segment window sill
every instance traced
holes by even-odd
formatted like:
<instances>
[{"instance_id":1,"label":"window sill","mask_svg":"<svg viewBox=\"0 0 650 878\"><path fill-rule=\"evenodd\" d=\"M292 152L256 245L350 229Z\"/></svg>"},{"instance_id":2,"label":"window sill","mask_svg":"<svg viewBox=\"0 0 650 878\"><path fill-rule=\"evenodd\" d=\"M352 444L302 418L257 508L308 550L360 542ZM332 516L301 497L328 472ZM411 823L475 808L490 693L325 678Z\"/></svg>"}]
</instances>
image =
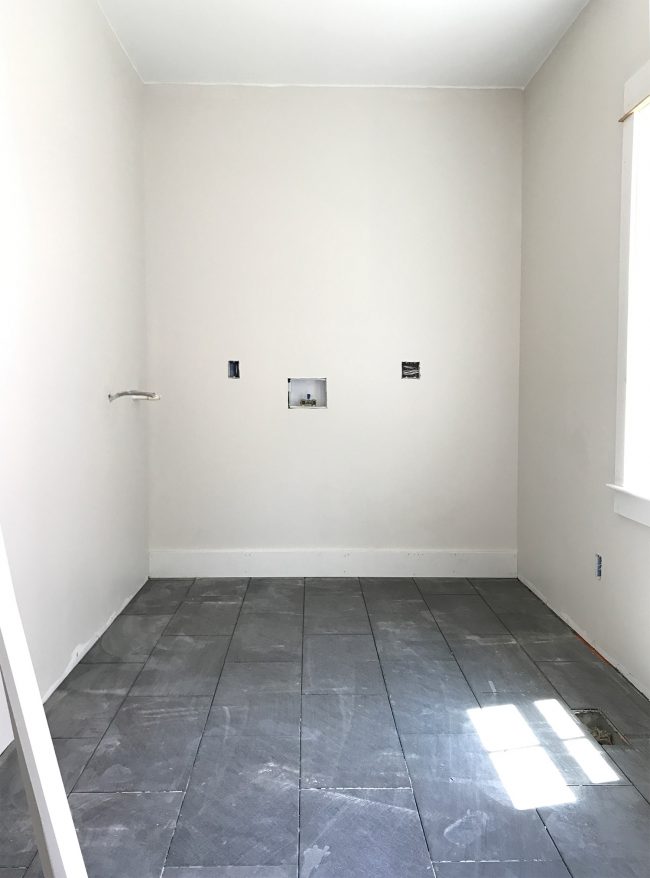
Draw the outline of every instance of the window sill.
<instances>
[{"instance_id":1,"label":"window sill","mask_svg":"<svg viewBox=\"0 0 650 878\"><path fill-rule=\"evenodd\" d=\"M615 492L614 501L614 509L615 513L641 524L650 527L650 498L641 496L621 486L610 484L606 485Z\"/></svg>"}]
</instances>

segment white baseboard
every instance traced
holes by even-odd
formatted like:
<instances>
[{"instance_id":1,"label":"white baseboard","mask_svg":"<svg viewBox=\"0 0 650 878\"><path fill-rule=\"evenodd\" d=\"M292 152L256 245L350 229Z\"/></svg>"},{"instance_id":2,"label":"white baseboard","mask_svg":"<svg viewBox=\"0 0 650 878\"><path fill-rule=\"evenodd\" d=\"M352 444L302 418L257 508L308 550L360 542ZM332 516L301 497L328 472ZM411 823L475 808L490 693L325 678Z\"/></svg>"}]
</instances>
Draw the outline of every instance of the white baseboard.
<instances>
[{"instance_id":1,"label":"white baseboard","mask_svg":"<svg viewBox=\"0 0 650 878\"><path fill-rule=\"evenodd\" d=\"M76 665L80 663L87 653L103 635L113 622L122 612L142 587L142 584L138 584L133 594L126 598L120 606L111 615L93 635L90 639L74 648L69 661L65 669L41 696L44 704L61 684ZM0 756L14 740L10 730L8 735L0 736ZM0 704L0 710L5 708L7 704Z\"/></svg>"},{"instance_id":2,"label":"white baseboard","mask_svg":"<svg viewBox=\"0 0 650 878\"><path fill-rule=\"evenodd\" d=\"M573 620L570 615L560 610L550 602L544 594L527 578L519 574L518 578L525 585L544 603L558 616L566 622L571 628L610 664L617 670L641 692L650 699L650 693L635 676L630 673L624 666L592 637L589 633Z\"/></svg>"},{"instance_id":3,"label":"white baseboard","mask_svg":"<svg viewBox=\"0 0 650 878\"><path fill-rule=\"evenodd\" d=\"M371 576L516 577L517 558L515 550L493 551L469 551L394 549L338 549L200 550L154 549L150 552L150 575L154 577L293 576Z\"/></svg>"}]
</instances>

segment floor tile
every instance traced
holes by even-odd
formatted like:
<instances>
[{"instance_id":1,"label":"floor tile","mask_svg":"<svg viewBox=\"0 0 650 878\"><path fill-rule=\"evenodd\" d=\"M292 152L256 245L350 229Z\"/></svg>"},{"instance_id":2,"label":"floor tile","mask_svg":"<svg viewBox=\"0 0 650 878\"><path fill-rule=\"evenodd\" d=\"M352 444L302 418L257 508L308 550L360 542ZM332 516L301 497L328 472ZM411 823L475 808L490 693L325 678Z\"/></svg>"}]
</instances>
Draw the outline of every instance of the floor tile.
<instances>
[{"instance_id":1,"label":"floor tile","mask_svg":"<svg viewBox=\"0 0 650 878\"><path fill-rule=\"evenodd\" d=\"M433 861L456 861L524 859L560 859L535 809L517 810L500 782L476 781L463 779L456 781L430 779L426 774L416 776L412 775L415 794Z\"/></svg>"},{"instance_id":2,"label":"floor tile","mask_svg":"<svg viewBox=\"0 0 650 878\"><path fill-rule=\"evenodd\" d=\"M536 608L532 610L530 608L499 611L498 616L510 632L519 640L537 639L542 635L568 635L573 633L566 623L549 610L545 608Z\"/></svg>"},{"instance_id":3,"label":"floor tile","mask_svg":"<svg viewBox=\"0 0 650 878\"><path fill-rule=\"evenodd\" d=\"M229 637L179 636L163 636L142 671L131 691L131 695L179 695L190 696L213 695L217 685L229 642Z\"/></svg>"},{"instance_id":4,"label":"floor tile","mask_svg":"<svg viewBox=\"0 0 650 878\"><path fill-rule=\"evenodd\" d=\"M542 747L566 783L570 785L609 784L629 784L628 780L609 757L609 748L603 748L595 742L584 725L577 721L572 712L556 698L537 700L528 696L507 693L491 696L479 694L481 713L472 712L473 723L477 729L490 738L489 749L503 750L535 746Z\"/></svg>"},{"instance_id":5,"label":"floor tile","mask_svg":"<svg viewBox=\"0 0 650 878\"><path fill-rule=\"evenodd\" d=\"M588 648L516 582L475 581L481 597L438 580L420 580L429 605L409 596L412 580L364 580L364 598L357 579L313 580L305 581L306 625L345 633L306 634L302 728L301 723L301 652L288 651L293 661L232 661L233 653L219 675L235 618L221 636L183 633L217 623L240 602L248 580L198 580L174 616L178 634L162 633L172 613L150 611L158 599L176 600L166 581L148 584L142 595L141 612L120 616L51 698L46 709L55 734L56 751L71 802L92 878L159 878L181 800L172 806L155 790L183 789L196 764L176 853L162 874L173 878L297 878L298 762L302 751L303 793L302 876L418 876L421 836L412 835L413 798L408 786L411 776L439 878L567 878L569 873L533 807L519 811L508 778L497 771L501 759L514 755L520 783L530 792L542 774L527 776L526 758L542 755L576 802L538 807L576 878L645 878L650 857L650 806L629 782L650 797L650 702ZM266 658L285 632L302 632L302 580L255 580L241 644L256 658ZM10 754L0 758L0 878L40 876L37 863L27 870L35 851L22 781ZM573 707L599 707L628 738L629 746L598 747L546 677ZM150 687L154 694L136 695L128 691L147 658L146 668L134 685ZM514 625L521 647L494 618L499 614ZM430 617L429 604L444 622L445 638ZM477 703L491 716L486 728L477 717ZM122 845L115 827L128 827L128 844ZM154 810L138 803L145 788ZM209 682L209 690L192 697L192 690ZM139 834L137 853L129 844ZM393 710L402 738L397 738Z\"/></svg>"},{"instance_id":6,"label":"floor tile","mask_svg":"<svg viewBox=\"0 0 650 878\"><path fill-rule=\"evenodd\" d=\"M31 819L24 790L24 786L15 749L11 746L0 758L0 867L28 867L36 851ZM80 738L76 739L58 739L53 742L66 793L72 789L97 744L97 740L91 739ZM0 868L0 876L5 877Z\"/></svg>"},{"instance_id":7,"label":"floor tile","mask_svg":"<svg viewBox=\"0 0 650 878\"><path fill-rule=\"evenodd\" d=\"M359 662L378 661L374 640L371 635L307 635L305 639L305 661L316 664L334 654L339 658L352 662Z\"/></svg>"},{"instance_id":8,"label":"floor tile","mask_svg":"<svg viewBox=\"0 0 650 878\"><path fill-rule=\"evenodd\" d=\"M435 864L437 878L572 878L562 861L546 862L542 861L528 862L455 863Z\"/></svg>"},{"instance_id":9,"label":"floor tile","mask_svg":"<svg viewBox=\"0 0 650 878\"><path fill-rule=\"evenodd\" d=\"M0 866L28 867L36 851L30 815L22 784L19 778L15 786L9 786L4 772L0 772L0 780L2 784L2 794L0 812Z\"/></svg>"},{"instance_id":10,"label":"floor tile","mask_svg":"<svg viewBox=\"0 0 650 878\"><path fill-rule=\"evenodd\" d=\"M604 663L582 662L544 662L537 665L572 709L589 708L596 708L602 711L621 733L633 735L650 735L650 702L624 678L612 668Z\"/></svg>"},{"instance_id":11,"label":"floor tile","mask_svg":"<svg viewBox=\"0 0 650 878\"><path fill-rule=\"evenodd\" d=\"M423 662L442 659L452 659L452 655L445 639L438 629L404 628L397 624L379 622L373 625L373 632L380 661Z\"/></svg>"},{"instance_id":12,"label":"floor tile","mask_svg":"<svg viewBox=\"0 0 650 878\"><path fill-rule=\"evenodd\" d=\"M519 610L526 612L548 612L546 605L529 589L517 579L470 579L471 582L477 591L494 611L498 613Z\"/></svg>"},{"instance_id":13,"label":"floor tile","mask_svg":"<svg viewBox=\"0 0 650 878\"><path fill-rule=\"evenodd\" d=\"M593 783L629 783L598 745L588 736L569 742L558 740L543 743L537 739L533 728L518 733L511 720L501 728L491 728L494 740L484 740L476 732L446 735L402 735L402 742L414 784L435 781L472 782L494 784L499 783L498 763L494 763L491 756L492 747L499 755L506 753L506 760L514 760L522 783L529 783L532 798L536 793L532 788L537 781L534 773L538 764L537 751L543 750L543 763L550 767L550 772L559 771L561 785L587 785ZM540 790L540 804L544 803L545 790ZM530 781L523 778L530 773Z\"/></svg>"},{"instance_id":14,"label":"floor tile","mask_svg":"<svg viewBox=\"0 0 650 878\"><path fill-rule=\"evenodd\" d=\"M552 697L555 693L552 687L534 663L518 644L501 644L486 646L471 643L454 645L454 655L474 692L528 692L538 697Z\"/></svg>"},{"instance_id":15,"label":"floor tile","mask_svg":"<svg viewBox=\"0 0 650 878\"><path fill-rule=\"evenodd\" d=\"M301 694L301 664L297 662L254 662L252 663L226 663L220 679L215 698L215 704L226 705L247 705L251 696L262 694Z\"/></svg>"},{"instance_id":16,"label":"floor tile","mask_svg":"<svg viewBox=\"0 0 650 878\"><path fill-rule=\"evenodd\" d=\"M415 785L425 786L433 781L458 782L462 781L497 782L499 778L488 752L477 733L471 731L458 734L431 734L421 735L403 734L401 739L409 771Z\"/></svg>"},{"instance_id":17,"label":"floor tile","mask_svg":"<svg viewBox=\"0 0 650 878\"><path fill-rule=\"evenodd\" d=\"M552 837L574 878L647 878L650 853L650 806L634 788L613 786L572 787L576 799L575 803L540 809L540 813Z\"/></svg>"},{"instance_id":18,"label":"floor tile","mask_svg":"<svg viewBox=\"0 0 650 878\"><path fill-rule=\"evenodd\" d=\"M629 781L625 775L610 758L607 750L596 743L589 734L582 738L569 741L543 745L545 750L567 784L573 786L586 786L591 785L606 786L615 785L630 786Z\"/></svg>"},{"instance_id":19,"label":"floor tile","mask_svg":"<svg viewBox=\"0 0 650 878\"><path fill-rule=\"evenodd\" d=\"M477 692L477 698L482 709L489 712L489 720L495 727L508 729L515 723L530 728L542 746L555 746L563 740L576 739L588 735L587 730L576 718L570 708L557 695L540 699L528 693L507 692L503 693L491 693ZM547 715L543 713L540 707L546 707Z\"/></svg>"},{"instance_id":20,"label":"floor tile","mask_svg":"<svg viewBox=\"0 0 650 878\"><path fill-rule=\"evenodd\" d=\"M84 737L97 738L104 734L125 696L141 670L142 664L78 664L47 701L46 713L52 737L69 738Z\"/></svg>"},{"instance_id":21,"label":"floor tile","mask_svg":"<svg viewBox=\"0 0 650 878\"><path fill-rule=\"evenodd\" d=\"M59 738L53 740L54 747L66 792L71 792L92 755L100 739L80 738L67 739Z\"/></svg>"},{"instance_id":22,"label":"floor tile","mask_svg":"<svg viewBox=\"0 0 650 878\"><path fill-rule=\"evenodd\" d=\"M197 601L206 600L210 600L214 601L223 600L229 601L239 599L243 599L248 583L248 578L197 578L187 593L186 600Z\"/></svg>"},{"instance_id":23,"label":"floor tile","mask_svg":"<svg viewBox=\"0 0 650 878\"><path fill-rule=\"evenodd\" d=\"M495 635L509 635L508 631L496 615L478 595L426 595L425 599L435 620L446 637L456 639L474 636Z\"/></svg>"},{"instance_id":24,"label":"floor tile","mask_svg":"<svg viewBox=\"0 0 650 878\"><path fill-rule=\"evenodd\" d=\"M370 662L350 662L340 657L333 655L322 661L316 669L312 664L306 667L303 686L303 691L307 694L327 694L331 693L348 694L380 694L384 692L385 688L381 669L378 661Z\"/></svg>"},{"instance_id":25,"label":"floor tile","mask_svg":"<svg viewBox=\"0 0 650 878\"><path fill-rule=\"evenodd\" d=\"M149 614L158 615L173 614L186 596L193 581L192 579L151 579L144 586L125 609L122 613L126 615L139 614Z\"/></svg>"},{"instance_id":26,"label":"floor tile","mask_svg":"<svg viewBox=\"0 0 650 878\"><path fill-rule=\"evenodd\" d=\"M302 641L303 621L302 614L259 612L242 612L235 629L228 657L228 662L280 661L278 662L299 661L302 655Z\"/></svg>"},{"instance_id":27,"label":"floor tile","mask_svg":"<svg viewBox=\"0 0 650 878\"><path fill-rule=\"evenodd\" d=\"M520 644L534 662L555 661L584 661L599 662L603 660L583 640L573 633L554 635L531 635L519 637Z\"/></svg>"},{"instance_id":28,"label":"floor tile","mask_svg":"<svg viewBox=\"0 0 650 878\"><path fill-rule=\"evenodd\" d=\"M252 736L269 735L278 737L298 735L300 730L301 704L300 694L258 692L244 697L239 695L235 704L214 703L205 732L206 736L213 733L221 735L228 733Z\"/></svg>"},{"instance_id":29,"label":"floor tile","mask_svg":"<svg viewBox=\"0 0 650 878\"><path fill-rule=\"evenodd\" d=\"M506 645L521 645L510 633L499 633L497 634L474 634L457 637L453 635L447 634L445 636L449 643L451 650L455 653L458 648L475 646L485 648Z\"/></svg>"},{"instance_id":30,"label":"floor tile","mask_svg":"<svg viewBox=\"0 0 650 878\"><path fill-rule=\"evenodd\" d=\"M630 738L628 746L619 745L604 747L605 751L645 798L650 801L650 738Z\"/></svg>"},{"instance_id":31,"label":"floor tile","mask_svg":"<svg viewBox=\"0 0 650 878\"><path fill-rule=\"evenodd\" d=\"M307 578L305 581L305 592L315 594L319 593L328 594L338 593L351 594L360 594L361 591L359 579L355 577L322 577L320 578Z\"/></svg>"},{"instance_id":32,"label":"floor tile","mask_svg":"<svg viewBox=\"0 0 650 878\"><path fill-rule=\"evenodd\" d=\"M76 786L76 792L145 791L149 792L181 790L185 789L207 717L211 701L210 697L127 697Z\"/></svg>"},{"instance_id":33,"label":"floor tile","mask_svg":"<svg viewBox=\"0 0 650 878\"><path fill-rule=\"evenodd\" d=\"M320 592L314 593L307 591L305 598L305 625L304 630L306 634L370 634L370 625L364 601L360 593L340 593L324 594Z\"/></svg>"},{"instance_id":34,"label":"floor tile","mask_svg":"<svg viewBox=\"0 0 650 878\"><path fill-rule=\"evenodd\" d=\"M300 591L304 590L305 579L302 577L252 577L249 583L249 591L253 594L266 592L267 593L274 593L278 590L293 589Z\"/></svg>"},{"instance_id":35,"label":"floor tile","mask_svg":"<svg viewBox=\"0 0 650 878\"><path fill-rule=\"evenodd\" d=\"M475 594L475 589L468 579L459 577L457 578L429 577L427 578L415 578L415 582L420 591L423 595L440 595Z\"/></svg>"},{"instance_id":36,"label":"floor tile","mask_svg":"<svg viewBox=\"0 0 650 878\"><path fill-rule=\"evenodd\" d=\"M301 828L300 873L303 878L391 878L431 878L432 870L413 796L410 790L376 790L354 791L306 790L301 793Z\"/></svg>"},{"instance_id":37,"label":"floor tile","mask_svg":"<svg viewBox=\"0 0 650 878\"><path fill-rule=\"evenodd\" d=\"M303 609L304 583L303 579L281 578L274 579L252 579L248 587L242 610L243 613L285 613L302 615Z\"/></svg>"},{"instance_id":38,"label":"floor tile","mask_svg":"<svg viewBox=\"0 0 650 878\"><path fill-rule=\"evenodd\" d=\"M169 867L164 869L162 878L297 878L297 865L290 866L234 866L198 868L194 867L185 868ZM3 878L1 872L0 878Z\"/></svg>"},{"instance_id":39,"label":"floor tile","mask_svg":"<svg viewBox=\"0 0 650 878\"><path fill-rule=\"evenodd\" d=\"M210 735L203 739L168 858L168 865L224 866L231 865L282 865L296 863L297 852L299 738L277 738L268 735L259 737Z\"/></svg>"},{"instance_id":40,"label":"floor tile","mask_svg":"<svg viewBox=\"0 0 650 878\"><path fill-rule=\"evenodd\" d=\"M166 635L232 635L241 609L241 600L229 600L211 601L206 599L202 601L187 601L182 603L170 622L165 632Z\"/></svg>"},{"instance_id":41,"label":"floor tile","mask_svg":"<svg viewBox=\"0 0 650 878\"><path fill-rule=\"evenodd\" d=\"M503 577L469 577L469 581L481 592L503 593L515 592L515 591L532 593L518 578L514 577L509 578Z\"/></svg>"},{"instance_id":42,"label":"floor tile","mask_svg":"<svg viewBox=\"0 0 650 878\"><path fill-rule=\"evenodd\" d=\"M373 638L369 635L305 635L304 656L303 690L305 694L382 694L386 691Z\"/></svg>"},{"instance_id":43,"label":"floor tile","mask_svg":"<svg viewBox=\"0 0 650 878\"><path fill-rule=\"evenodd\" d=\"M476 699L455 661L431 661L416 664L405 662L383 662L382 665L391 702L400 734L413 733L437 733L471 731L471 725L467 711L477 706Z\"/></svg>"},{"instance_id":44,"label":"floor tile","mask_svg":"<svg viewBox=\"0 0 650 878\"><path fill-rule=\"evenodd\" d=\"M82 850L90 878L159 878L175 825L182 798L181 793L72 793L70 803ZM42 878L42 872L37 859L27 873L28 878Z\"/></svg>"},{"instance_id":45,"label":"floor tile","mask_svg":"<svg viewBox=\"0 0 650 878\"><path fill-rule=\"evenodd\" d=\"M86 663L131 662L145 663L172 617L171 615L122 615L117 617L107 630L81 661Z\"/></svg>"},{"instance_id":46,"label":"floor tile","mask_svg":"<svg viewBox=\"0 0 650 878\"><path fill-rule=\"evenodd\" d=\"M490 608L501 617L506 614L520 614L524 616L533 616L550 617L558 620L559 618L549 609L547 605L531 592L524 588L520 591L501 593L490 593L477 589ZM565 624L560 619L561 625Z\"/></svg>"},{"instance_id":47,"label":"floor tile","mask_svg":"<svg viewBox=\"0 0 650 878\"><path fill-rule=\"evenodd\" d=\"M369 603L380 599L389 600L418 600L421 596L413 578L361 578L361 588L366 599Z\"/></svg>"},{"instance_id":48,"label":"floor tile","mask_svg":"<svg viewBox=\"0 0 650 878\"><path fill-rule=\"evenodd\" d=\"M409 779L387 696L374 696L307 695L303 697L301 774L303 787L344 787L391 788L409 786Z\"/></svg>"},{"instance_id":49,"label":"floor tile","mask_svg":"<svg viewBox=\"0 0 650 878\"><path fill-rule=\"evenodd\" d=\"M439 630L426 604L422 599L416 600L387 600L382 598L368 603L368 614L373 627L383 623L406 628Z\"/></svg>"}]
</instances>

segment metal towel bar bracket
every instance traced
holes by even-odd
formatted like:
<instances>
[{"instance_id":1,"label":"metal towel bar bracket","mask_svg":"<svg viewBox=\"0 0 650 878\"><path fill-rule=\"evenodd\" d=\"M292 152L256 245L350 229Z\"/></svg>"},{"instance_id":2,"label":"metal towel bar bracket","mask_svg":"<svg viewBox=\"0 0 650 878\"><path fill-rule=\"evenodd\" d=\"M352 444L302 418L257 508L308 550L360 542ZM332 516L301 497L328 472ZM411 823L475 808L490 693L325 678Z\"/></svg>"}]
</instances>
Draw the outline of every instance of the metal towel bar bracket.
<instances>
[{"instance_id":1,"label":"metal towel bar bracket","mask_svg":"<svg viewBox=\"0 0 650 878\"><path fill-rule=\"evenodd\" d=\"M159 393L137 390L129 390L107 395L110 403L120 398L130 398L136 400L156 401L160 399Z\"/></svg>"}]
</instances>

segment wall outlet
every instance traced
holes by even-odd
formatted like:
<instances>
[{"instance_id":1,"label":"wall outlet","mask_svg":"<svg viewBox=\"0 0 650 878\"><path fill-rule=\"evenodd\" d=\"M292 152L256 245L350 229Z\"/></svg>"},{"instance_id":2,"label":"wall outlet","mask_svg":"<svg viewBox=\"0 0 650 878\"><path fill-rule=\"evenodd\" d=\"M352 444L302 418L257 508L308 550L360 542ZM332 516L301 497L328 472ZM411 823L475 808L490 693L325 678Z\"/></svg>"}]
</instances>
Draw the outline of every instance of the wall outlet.
<instances>
[{"instance_id":1,"label":"wall outlet","mask_svg":"<svg viewBox=\"0 0 650 878\"><path fill-rule=\"evenodd\" d=\"M603 557L599 554L595 554L595 572L596 578L601 579L603 570Z\"/></svg>"},{"instance_id":2,"label":"wall outlet","mask_svg":"<svg viewBox=\"0 0 650 878\"><path fill-rule=\"evenodd\" d=\"M420 362L408 361L402 361L402 370L401 374L403 379L420 379L421 376L420 371Z\"/></svg>"}]
</instances>

